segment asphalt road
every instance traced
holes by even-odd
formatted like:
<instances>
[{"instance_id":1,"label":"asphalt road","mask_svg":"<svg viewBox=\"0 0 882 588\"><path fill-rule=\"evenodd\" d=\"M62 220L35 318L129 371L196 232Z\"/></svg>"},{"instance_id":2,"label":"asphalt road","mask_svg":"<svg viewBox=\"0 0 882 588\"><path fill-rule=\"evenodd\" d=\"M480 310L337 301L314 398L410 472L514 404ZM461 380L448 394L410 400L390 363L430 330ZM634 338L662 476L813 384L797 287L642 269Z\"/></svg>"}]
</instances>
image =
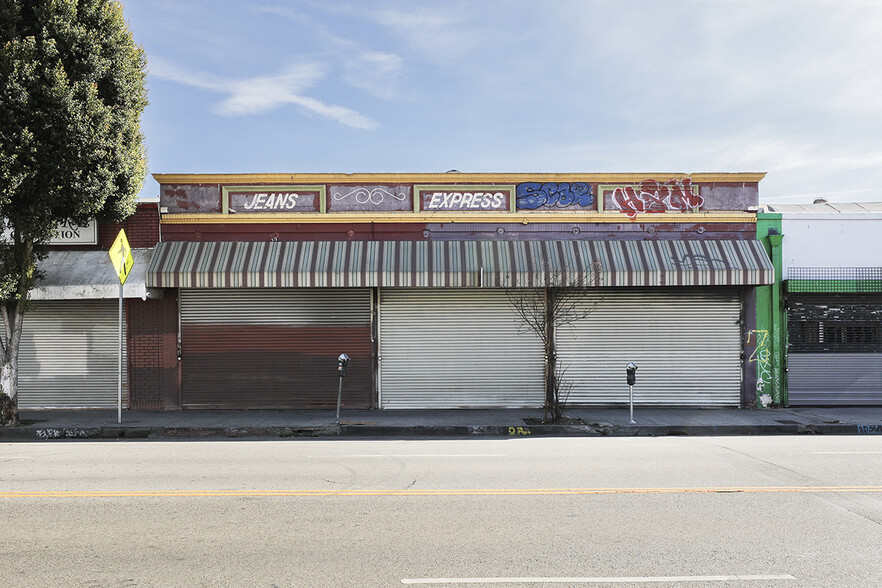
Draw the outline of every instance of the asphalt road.
<instances>
[{"instance_id":1,"label":"asphalt road","mask_svg":"<svg viewBox=\"0 0 882 588\"><path fill-rule=\"evenodd\" d=\"M450 586L781 586L878 586L882 577L882 437L598 438L413 441L342 441L61 442L0 444L0 572L4 586Z\"/></svg>"}]
</instances>

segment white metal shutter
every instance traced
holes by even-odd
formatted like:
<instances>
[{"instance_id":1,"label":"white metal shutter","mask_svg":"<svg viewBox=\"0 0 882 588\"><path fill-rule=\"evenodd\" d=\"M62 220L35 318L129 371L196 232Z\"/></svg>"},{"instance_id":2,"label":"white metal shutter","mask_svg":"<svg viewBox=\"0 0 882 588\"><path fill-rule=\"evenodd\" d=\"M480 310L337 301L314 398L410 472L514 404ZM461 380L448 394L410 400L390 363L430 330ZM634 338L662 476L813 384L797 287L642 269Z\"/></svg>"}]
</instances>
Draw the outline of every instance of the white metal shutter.
<instances>
[{"instance_id":1,"label":"white metal shutter","mask_svg":"<svg viewBox=\"0 0 882 588\"><path fill-rule=\"evenodd\" d=\"M788 405L793 406L803 406L882 405L882 353L791 353L788 357Z\"/></svg>"},{"instance_id":2,"label":"white metal shutter","mask_svg":"<svg viewBox=\"0 0 882 588\"><path fill-rule=\"evenodd\" d=\"M538 407L544 404L544 354L541 342L533 333L523 328L510 308L504 291L491 289L383 289L380 295L380 402L382 408L468 408L491 407Z\"/></svg>"},{"instance_id":3,"label":"white metal shutter","mask_svg":"<svg viewBox=\"0 0 882 588\"><path fill-rule=\"evenodd\" d=\"M637 365L637 382L634 387L635 405L736 406L740 404L741 377L740 302L737 291L706 290L633 289L629 290L595 290L582 306L590 312L584 320L574 325L558 328L556 335L559 367L566 367L565 379L573 384L565 403L571 405L598 405L628 403L625 365L631 361Z\"/></svg>"},{"instance_id":4,"label":"white metal shutter","mask_svg":"<svg viewBox=\"0 0 882 588\"><path fill-rule=\"evenodd\" d=\"M119 343L119 315L118 300L65 301L37 301L24 318L18 373L19 407L23 409L50 408L116 408L118 403ZM124 315L123 326L123 406L128 403L128 383Z\"/></svg>"}]
</instances>

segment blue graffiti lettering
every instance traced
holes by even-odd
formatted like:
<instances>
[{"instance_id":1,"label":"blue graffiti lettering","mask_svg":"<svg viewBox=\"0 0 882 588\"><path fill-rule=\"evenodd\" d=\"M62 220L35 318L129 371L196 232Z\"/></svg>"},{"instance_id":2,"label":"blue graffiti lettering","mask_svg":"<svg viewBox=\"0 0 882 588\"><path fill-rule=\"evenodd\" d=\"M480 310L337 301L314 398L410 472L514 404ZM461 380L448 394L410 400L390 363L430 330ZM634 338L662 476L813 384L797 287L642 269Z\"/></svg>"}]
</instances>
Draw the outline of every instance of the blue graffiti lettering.
<instances>
[{"instance_id":1,"label":"blue graffiti lettering","mask_svg":"<svg viewBox=\"0 0 882 588\"><path fill-rule=\"evenodd\" d=\"M548 208L555 207L561 208L574 207L588 207L594 204L595 200L591 185L581 182L567 183L554 183L526 182L517 185L517 208L521 209L532 210L544 207Z\"/></svg>"}]
</instances>

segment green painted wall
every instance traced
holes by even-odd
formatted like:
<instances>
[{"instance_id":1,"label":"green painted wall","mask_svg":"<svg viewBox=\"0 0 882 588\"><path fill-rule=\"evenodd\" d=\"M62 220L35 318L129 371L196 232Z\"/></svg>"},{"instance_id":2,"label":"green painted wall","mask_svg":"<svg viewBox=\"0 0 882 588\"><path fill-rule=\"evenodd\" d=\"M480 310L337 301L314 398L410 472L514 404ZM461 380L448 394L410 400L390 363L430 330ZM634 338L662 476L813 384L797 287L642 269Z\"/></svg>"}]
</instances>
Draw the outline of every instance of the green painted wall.
<instances>
[{"instance_id":1,"label":"green painted wall","mask_svg":"<svg viewBox=\"0 0 882 588\"><path fill-rule=\"evenodd\" d=\"M757 213L757 238L763 245L769 255L775 269L775 281L773 285L757 287L757 314L756 329L748 333L746 345L747 359L750 363L756 365L757 377L756 406L760 408L777 407L786 405L787 399L784 369L785 363L786 328L786 313L784 309L782 258L781 247L783 239L782 230L782 215L778 213Z\"/></svg>"}]
</instances>

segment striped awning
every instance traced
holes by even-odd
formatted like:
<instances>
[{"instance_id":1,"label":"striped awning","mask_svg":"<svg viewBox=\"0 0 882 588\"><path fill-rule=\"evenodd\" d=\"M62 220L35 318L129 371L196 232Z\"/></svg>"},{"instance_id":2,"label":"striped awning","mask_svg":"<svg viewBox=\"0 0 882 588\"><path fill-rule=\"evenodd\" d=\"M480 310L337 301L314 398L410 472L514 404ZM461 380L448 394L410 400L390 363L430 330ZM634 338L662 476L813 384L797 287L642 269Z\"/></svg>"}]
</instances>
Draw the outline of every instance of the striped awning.
<instances>
[{"instance_id":1,"label":"striped awning","mask_svg":"<svg viewBox=\"0 0 882 588\"><path fill-rule=\"evenodd\" d=\"M475 241L227 242L159 242L148 270L147 286L159 288L322 287L445 287L652 286L743 285L771 284L774 280L773 268L759 241Z\"/></svg>"}]
</instances>

